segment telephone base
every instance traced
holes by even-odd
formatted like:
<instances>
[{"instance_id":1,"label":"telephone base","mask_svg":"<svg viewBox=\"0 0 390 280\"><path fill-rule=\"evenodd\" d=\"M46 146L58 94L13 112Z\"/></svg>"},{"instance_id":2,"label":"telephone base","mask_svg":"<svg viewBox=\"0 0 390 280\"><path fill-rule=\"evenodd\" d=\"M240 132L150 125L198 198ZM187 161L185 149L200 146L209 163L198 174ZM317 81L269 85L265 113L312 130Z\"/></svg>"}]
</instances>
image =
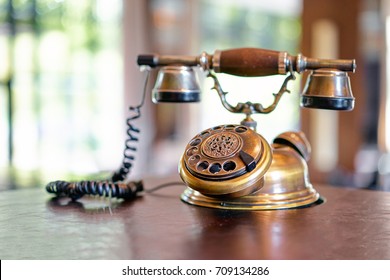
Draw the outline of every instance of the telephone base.
<instances>
[{"instance_id":1,"label":"telephone base","mask_svg":"<svg viewBox=\"0 0 390 280\"><path fill-rule=\"evenodd\" d=\"M194 205L221 209L242 210L263 210L301 208L320 203L324 201L310 182L310 178L307 161L310 157L310 145L302 132L285 132L276 137L271 146L258 134L252 133L249 129L242 133L246 138L244 149L249 150L249 154L257 154L252 151L263 151L255 169L238 176L230 178L217 177L206 169L208 177L203 178L193 170L188 169L192 163L183 156L179 166L180 176L187 186L181 197L184 202ZM204 162L215 160L214 158L206 158L205 143L213 136L205 136L206 140L196 142L194 146L187 147L186 154L194 149L204 157ZM240 162L233 156L219 158L221 166L230 161ZM237 190L231 191L237 184L240 189L250 190L237 196ZM248 143L257 144L253 150L248 149ZM218 132L212 131L215 135L219 136ZM197 136L191 143L202 136ZM241 127L233 127L235 131Z\"/></svg>"},{"instance_id":2,"label":"telephone base","mask_svg":"<svg viewBox=\"0 0 390 280\"><path fill-rule=\"evenodd\" d=\"M262 189L255 193L241 197L235 198L221 198L205 196L189 187L182 193L181 200L189 204L198 206L221 209L236 210L271 210L286 209L306 207L324 202L324 198L320 197L320 195L311 185L305 187L305 189L288 193L271 194Z\"/></svg>"}]
</instances>

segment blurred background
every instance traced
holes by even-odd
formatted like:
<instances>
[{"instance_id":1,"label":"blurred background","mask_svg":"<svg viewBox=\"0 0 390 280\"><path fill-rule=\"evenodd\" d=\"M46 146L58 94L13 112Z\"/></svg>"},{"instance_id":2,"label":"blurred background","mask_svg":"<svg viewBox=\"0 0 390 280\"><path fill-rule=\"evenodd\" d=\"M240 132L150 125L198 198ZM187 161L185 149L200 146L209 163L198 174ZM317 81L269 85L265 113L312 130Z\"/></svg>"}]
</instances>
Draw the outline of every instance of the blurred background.
<instances>
[{"instance_id":1,"label":"blurred background","mask_svg":"<svg viewBox=\"0 0 390 280\"><path fill-rule=\"evenodd\" d=\"M311 182L390 191L390 149L389 86L390 77L388 49L390 45L390 0L293 0L289 1L211 0L0 0L0 189L23 187L43 187L46 182L58 179L106 178L121 165L126 134L126 119L129 115L128 106L141 103L146 74L136 66L137 54L148 53L198 55L203 51L212 54L217 49L253 47L286 51L293 55L301 52L307 57L357 59L357 72L350 75L356 106L353 112L341 112L299 109L299 95L305 76L289 83L290 94L284 95L275 111L271 114L254 116L258 124L258 130L268 141L286 130L303 130L312 144L312 158L309 163ZM147 88L147 99L142 109L142 117L133 123L140 129L137 155L129 179L137 179L154 176L163 176L177 172L177 164L187 142L198 132L215 125L240 122L245 116L228 113L221 105L217 93L211 90L212 82L203 78L202 102L194 104L152 104L150 94L155 74L153 70ZM251 101L272 104L273 94L278 91L285 77L243 78L220 74L218 78L231 103Z\"/></svg>"}]
</instances>

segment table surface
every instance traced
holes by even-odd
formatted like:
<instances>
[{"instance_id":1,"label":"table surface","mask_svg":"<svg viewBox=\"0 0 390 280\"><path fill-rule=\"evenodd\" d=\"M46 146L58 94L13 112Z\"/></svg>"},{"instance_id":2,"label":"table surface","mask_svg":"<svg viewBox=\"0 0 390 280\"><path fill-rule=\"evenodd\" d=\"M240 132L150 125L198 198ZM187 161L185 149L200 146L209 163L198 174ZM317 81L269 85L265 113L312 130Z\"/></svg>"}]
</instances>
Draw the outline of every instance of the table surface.
<instances>
[{"instance_id":1,"label":"table surface","mask_svg":"<svg viewBox=\"0 0 390 280\"><path fill-rule=\"evenodd\" d=\"M341 188L326 186L314 186L327 201L323 204L301 209L261 211L235 211L212 209L194 206L184 203L178 198L185 187L176 185L150 194L145 194L130 202L111 201L99 198L83 198L78 202L71 202L67 199L55 200L42 188L20 189L0 192L0 259L253 259L390 259L390 193L375 191ZM179 179L170 177L145 180L146 188L162 183Z\"/></svg>"}]
</instances>

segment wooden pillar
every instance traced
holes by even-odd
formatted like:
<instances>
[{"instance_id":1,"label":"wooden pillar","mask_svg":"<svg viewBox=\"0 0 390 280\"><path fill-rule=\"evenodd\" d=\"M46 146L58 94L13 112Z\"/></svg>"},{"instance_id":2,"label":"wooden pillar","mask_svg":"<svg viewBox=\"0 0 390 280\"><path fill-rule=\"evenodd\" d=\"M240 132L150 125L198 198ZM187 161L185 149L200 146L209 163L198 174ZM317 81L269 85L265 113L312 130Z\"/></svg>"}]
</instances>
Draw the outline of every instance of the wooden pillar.
<instances>
[{"instance_id":1,"label":"wooden pillar","mask_svg":"<svg viewBox=\"0 0 390 280\"><path fill-rule=\"evenodd\" d=\"M313 46L313 26L320 20L328 20L336 26L337 30L337 53L338 57L348 59L355 58L357 61L357 71L353 74L349 74L351 80L352 90L356 99L355 108L352 112L337 112L336 130L332 131L324 131L322 127L314 126L310 119L313 117L312 109L302 109L301 122L302 128L307 135L310 142L313 135L318 132L321 137L337 137L337 162L335 168L337 171L349 173L353 172L355 156L362 143L362 113L365 107L365 96L363 84L363 66L360 58L359 45L359 27L360 1L352 0L331 0L327 1L317 0L303 0L302 28L302 44L301 49L303 54L309 57L315 53ZM321 182L327 181L327 176L336 170L332 170L322 171L314 162L310 162L311 173L312 181ZM322 147L315 147L313 154L320 149Z\"/></svg>"}]
</instances>

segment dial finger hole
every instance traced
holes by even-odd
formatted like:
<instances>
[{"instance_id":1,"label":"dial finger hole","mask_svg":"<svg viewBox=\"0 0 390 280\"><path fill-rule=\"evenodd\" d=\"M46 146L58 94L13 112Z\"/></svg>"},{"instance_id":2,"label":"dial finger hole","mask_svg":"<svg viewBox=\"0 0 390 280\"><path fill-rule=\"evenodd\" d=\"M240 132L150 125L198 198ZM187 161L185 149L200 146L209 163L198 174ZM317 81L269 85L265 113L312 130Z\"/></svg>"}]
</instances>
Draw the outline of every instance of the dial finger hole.
<instances>
[{"instance_id":1,"label":"dial finger hole","mask_svg":"<svg viewBox=\"0 0 390 280\"><path fill-rule=\"evenodd\" d=\"M238 133L242 133L246 132L248 128L243 126L240 126L238 127L234 130Z\"/></svg>"},{"instance_id":2,"label":"dial finger hole","mask_svg":"<svg viewBox=\"0 0 390 280\"><path fill-rule=\"evenodd\" d=\"M188 155L186 156L191 156L197 153L198 151L198 147L192 147L188 149L186 153Z\"/></svg>"},{"instance_id":3,"label":"dial finger hole","mask_svg":"<svg viewBox=\"0 0 390 280\"><path fill-rule=\"evenodd\" d=\"M201 141L201 139L197 138L195 139L193 139L189 144L192 146L197 146Z\"/></svg>"},{"instance_id":4,"label":"dial finger hole","mask_svg":"<svg viewBox=\"0 0 390 280\"><path fill-rule=\"evenodd\" d=\"M190 165L194 165L199 162L200 158L201 158L200 155L193 155L195 156L191 156L188 161Z\"/></svg>"},{"instance_id":5,"label":"dial finger hole","mask_svg":"<svg viewBox=\"0 0 390 280\"><path fill-rule=\"evenodd\" d=\"M231 171L235 169L236 167L236 163L233 161L228 161L223 164L223 169L228 172L229 171Z\"/></svg>"},{"instance_id":6,"label":"dial finger hole","mask_svg":"<svg viewBox=\"0 0 390 280\"><path fill-rule=\"evenodd\" d=\"M197 170L199 171L202 171L207 170L207 169L209 165L210 164L206 161L204 161L200 162L197 166Z\"/></svg>"},{"instance_id":7,"label":"dial finger hole","mask_svg":"<svg viewBox=\"0 0 390 280\"><path fill-rule=\"evenodd\" d=\"M220 171L221 171L222 167L221 164L217 163L213 163L210 167L209 169L210 173L214 174Z\"/></svg>"},{"instance_id":8,"label":"dial finger hole","mask_svg":"<svg viewBox=\"0 0 390 280\"><path fill-rule=\"evenodd\" d=\"M225 129L228 130L233 130L235 127L235 125L225 125Z\"/></svg>"}]
</instances>

